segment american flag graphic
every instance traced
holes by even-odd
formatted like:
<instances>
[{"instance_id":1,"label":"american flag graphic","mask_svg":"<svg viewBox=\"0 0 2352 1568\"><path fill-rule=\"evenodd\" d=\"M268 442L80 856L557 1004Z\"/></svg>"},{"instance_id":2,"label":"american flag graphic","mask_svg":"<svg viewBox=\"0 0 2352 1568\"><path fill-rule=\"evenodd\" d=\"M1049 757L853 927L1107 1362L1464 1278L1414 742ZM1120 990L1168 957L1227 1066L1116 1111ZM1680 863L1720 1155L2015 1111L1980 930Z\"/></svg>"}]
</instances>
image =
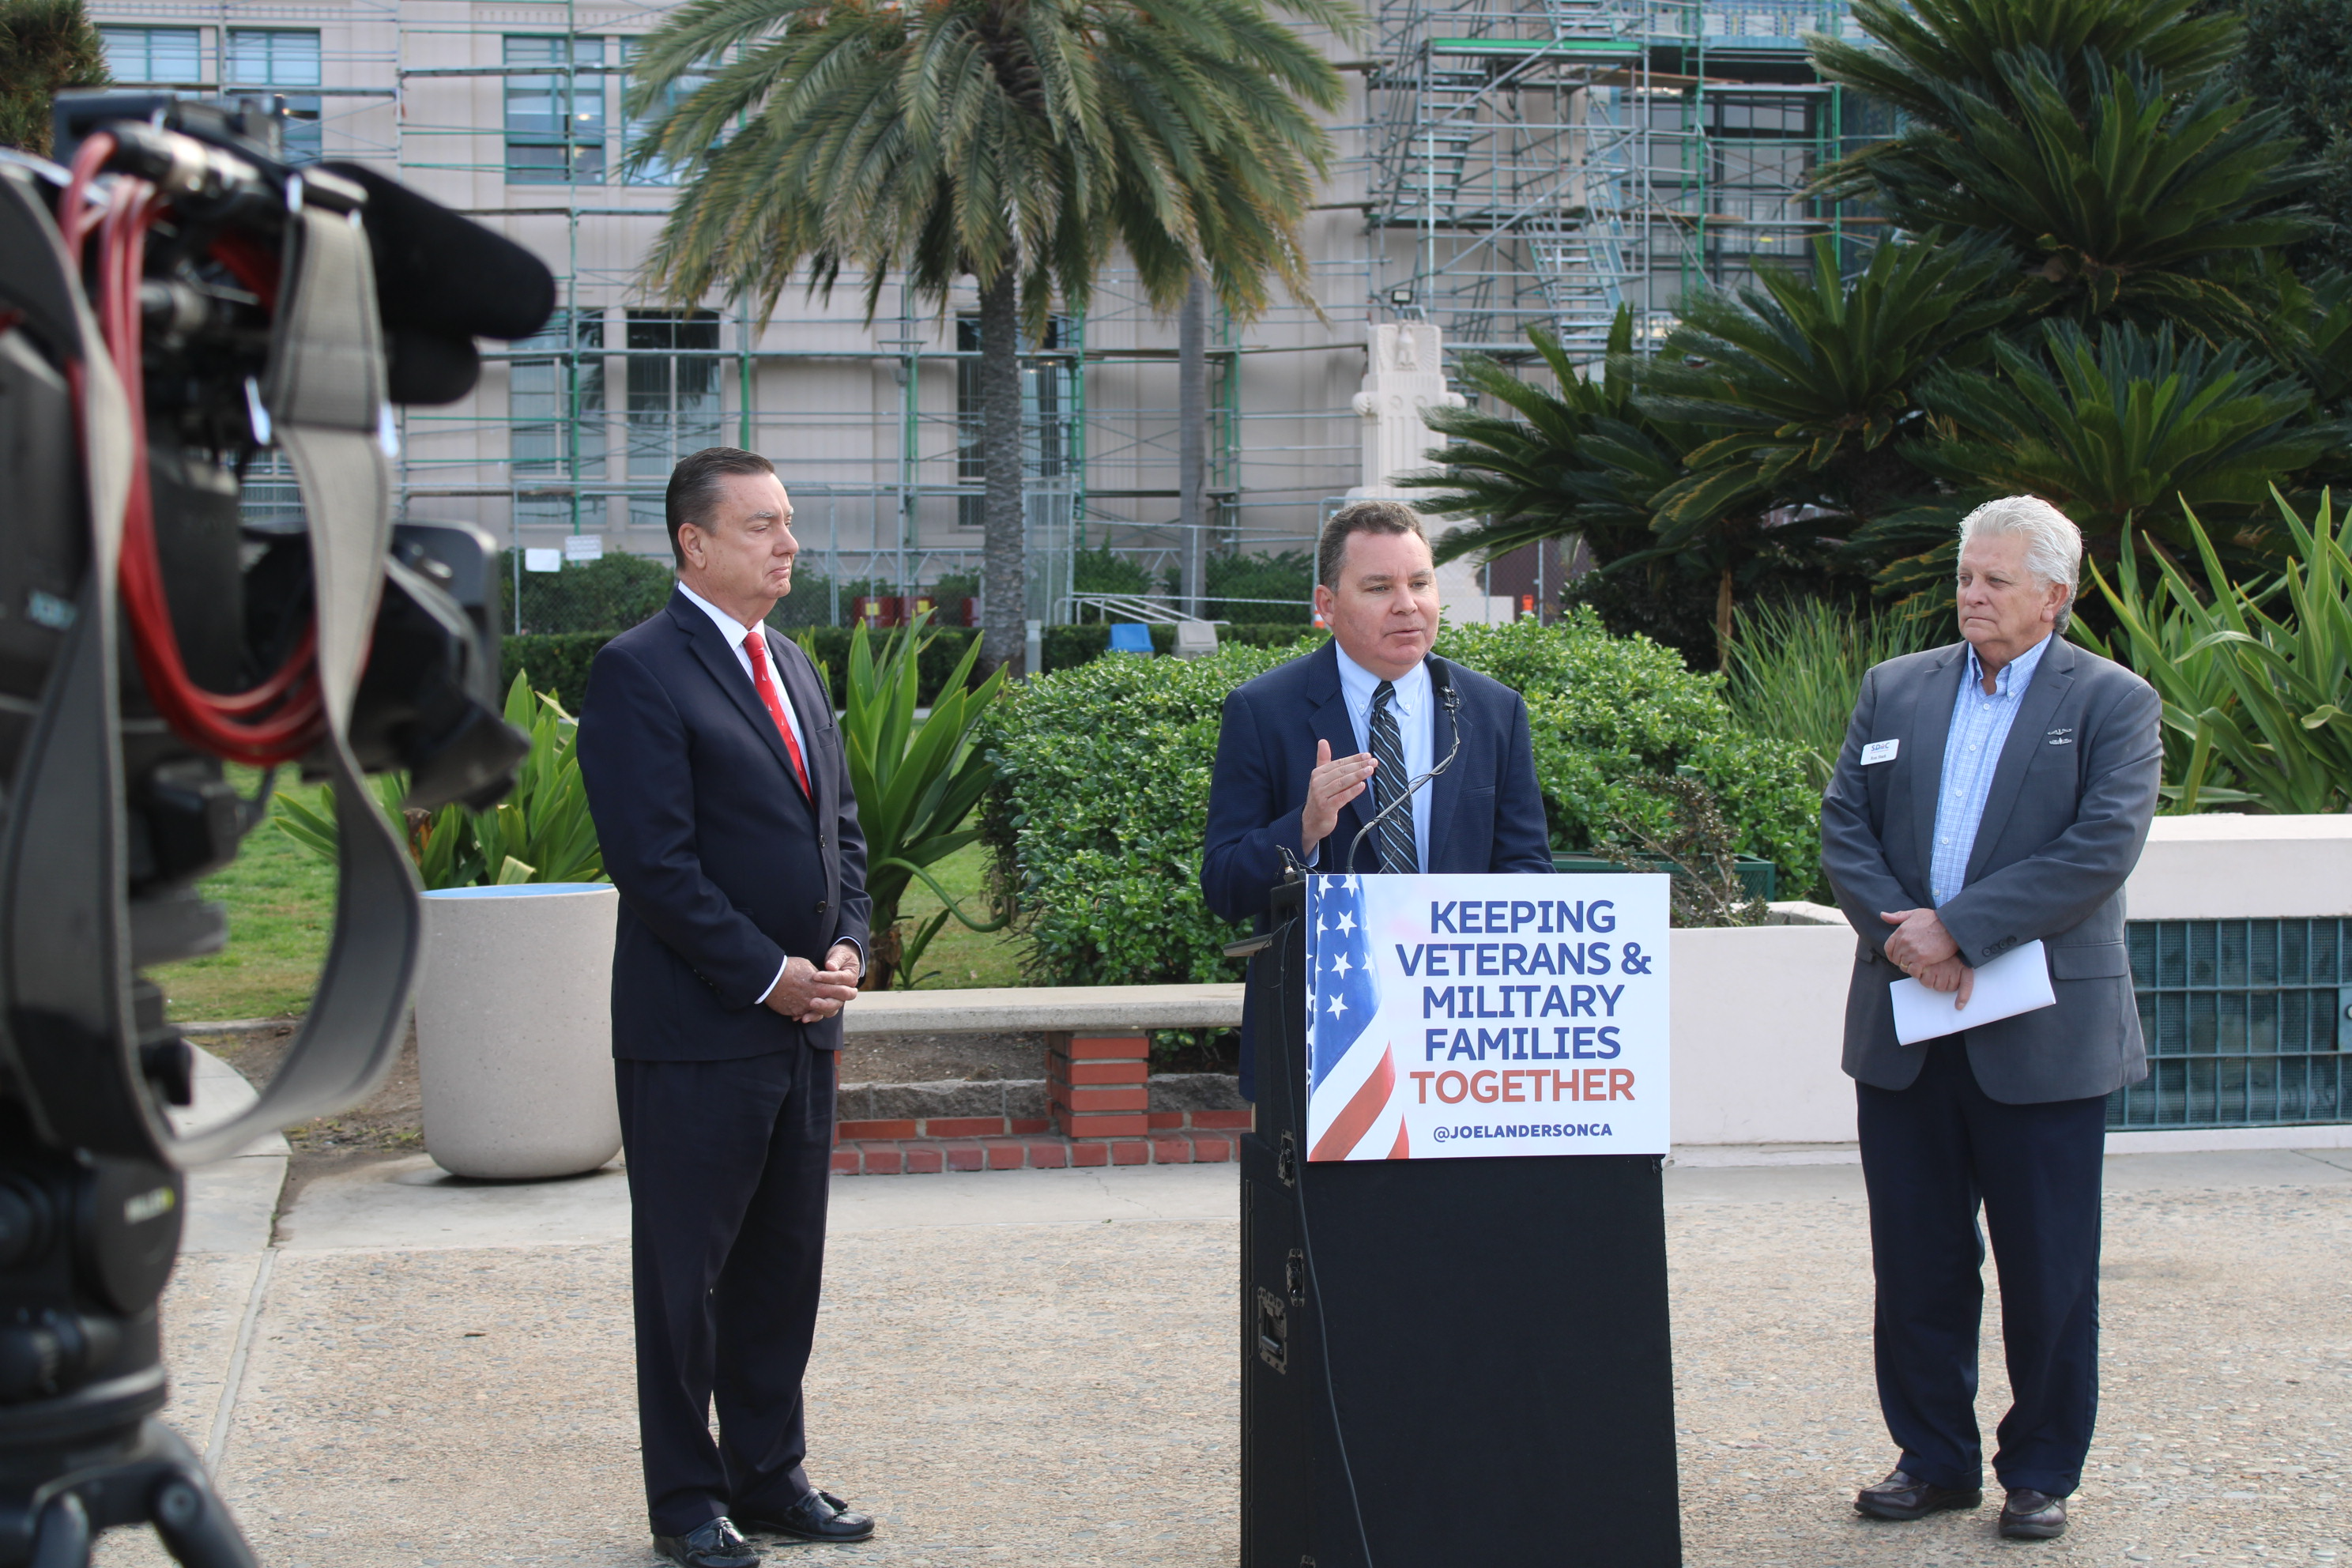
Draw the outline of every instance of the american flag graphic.
<instances>
[{"instance_id":1,"label":"american flag graphic","mask_svg":"<svg viewBox=\"0 0 2352 1568\"><path fill-rule=\"evenodd\" d=\"M1408 1141L1391 1043L1370 1027L1380 1009L1370 934L1366 928L1362 879L1353 875L1314 877L1307 890L1308 1037L1308 1142L1310 1161L1408 1157Z\"/></svg>"}]
</instances>

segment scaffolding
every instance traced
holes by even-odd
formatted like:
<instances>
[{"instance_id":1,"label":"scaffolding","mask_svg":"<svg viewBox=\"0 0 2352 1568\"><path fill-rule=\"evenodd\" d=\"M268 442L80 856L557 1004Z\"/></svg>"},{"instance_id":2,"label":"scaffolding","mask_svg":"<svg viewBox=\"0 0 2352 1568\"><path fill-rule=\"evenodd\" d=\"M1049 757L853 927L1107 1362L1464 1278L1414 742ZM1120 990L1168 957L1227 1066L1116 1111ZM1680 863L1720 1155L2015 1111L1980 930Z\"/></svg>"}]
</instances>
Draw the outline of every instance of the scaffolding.
<instances>
[{"instance_id":1,"label":"scaffolding","mask_svg":"<svg viewBox=\"0 0 2352 1568\"><path fill-rule=\"evenodd\" d=\"M557 272L562 309L538 338L486 353L482 386L460 405L404 411L398 504L409 515L476 521L525 556L572 543L647 555L666 554L661 494L677 455L722 439L769 454L786 480L828 620L853 593L913 593L978 575L977 299L968 289L936 309L893 279L871 324L854 302L785 299L764 322L737 299L683 312L645 297L639 270L674 194L663 171L625 172L635 136L622 100L635 39L660 22L665 6L567 0L467 12L428 0L95 0L94 15L152 84L196 92L266 89L314 117L325 157L372 161L531 248ZM1438 321L1450 351L1524 356L1528 326L1555 329L1580 357L1597 354L1616 311L1630 307L1644 343L1662 334L1681 292L1727 283L1852 221L1804 201L1801 186L1850 130L1838 89L1811 76L1801 35L1850 26L1836 0L1377 0L1365 40L1326 45L1352 80L1350 104L1332 119L1339 157L1306 230L1312 297L1286 299L1248 327L1212 318L1209 547L1215 552L1306 551L1328 509L1361 479L1357 390L1368 323L1398 319ZM1110 269L1087 307L1024 350L1031 616L1069 619L1082 594L1161 595L1188 542L1179 520L1177 329L1146 304L1132 271ZM254 473L253 505L294 505L288 475ZM1080 581L1110 560L1121 581Z\"/></svg>"},{"instance_id":2,"label":"scaffolding","mask_svg":"<svg viewBox=\"0 0 2352 1568\"><path fill-rule=\"evenodd\" d=\"M1692 288L1738 284L1762 260L1801 258L1813 234L1843 234L1851 218L1804 198L1804 184L1850 132L1841 89L1813 77L1803 43L1809 31L1843 36L1853 25L1837 0L1390 0L1376 14L1370 222L1388 308L1443 326L1448 351L1523 358L1529 327L1554 331L1576 359L1598 358L1617 313L1631 309L1638 344L1651 344L1671 325L1674 301Z\"/></svg>"}]
</instances>

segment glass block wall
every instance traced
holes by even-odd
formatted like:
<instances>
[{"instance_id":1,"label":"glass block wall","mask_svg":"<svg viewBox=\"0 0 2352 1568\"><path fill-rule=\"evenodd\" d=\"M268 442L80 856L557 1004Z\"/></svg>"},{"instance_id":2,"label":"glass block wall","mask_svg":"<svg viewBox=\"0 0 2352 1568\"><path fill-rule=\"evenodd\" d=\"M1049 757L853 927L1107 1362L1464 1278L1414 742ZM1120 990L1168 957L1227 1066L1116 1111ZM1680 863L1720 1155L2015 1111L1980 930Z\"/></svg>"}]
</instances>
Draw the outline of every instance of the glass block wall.
<instances>
[{"instance_id":1,"label":"glass block wall","mask_svg":"<svg viewBox=\"0 0 2352 1568\"><path fill-rule=\"evenodd\" d=\"M2119 1130L2273 1126L2347 1121L2345 1058L2352 1036L2352 919L2134 921L2126 929L2134 986L2152 1071L2147 1081L2117 1090L2109 1100L2108 1126Z\"/></svg>"}]
</instances>

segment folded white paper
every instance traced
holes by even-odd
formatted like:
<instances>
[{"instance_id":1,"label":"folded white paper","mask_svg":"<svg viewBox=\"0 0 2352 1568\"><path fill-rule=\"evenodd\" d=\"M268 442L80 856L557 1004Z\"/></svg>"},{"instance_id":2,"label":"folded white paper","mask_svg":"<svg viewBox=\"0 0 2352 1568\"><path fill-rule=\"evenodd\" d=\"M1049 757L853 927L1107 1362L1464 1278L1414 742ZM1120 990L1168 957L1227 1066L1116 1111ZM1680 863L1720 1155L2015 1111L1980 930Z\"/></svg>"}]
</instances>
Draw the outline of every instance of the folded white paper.
<instances>
[{"instance_id":1,"label":"folded white paper","mask_svg":"<svg viewBox=\"0 0 2352 1568\"><path fill-rule=\"evenodd\" d=\"M2044 945L2038 940L2015 948L1975 970L1971 998L1964 1011L1956 1006L1958 992L1939 993L1909 977L1891 983L1890 988L1897 1038L1903 1046L1915 1044L2055 1005Z\"/></svg>"}]
</instances>

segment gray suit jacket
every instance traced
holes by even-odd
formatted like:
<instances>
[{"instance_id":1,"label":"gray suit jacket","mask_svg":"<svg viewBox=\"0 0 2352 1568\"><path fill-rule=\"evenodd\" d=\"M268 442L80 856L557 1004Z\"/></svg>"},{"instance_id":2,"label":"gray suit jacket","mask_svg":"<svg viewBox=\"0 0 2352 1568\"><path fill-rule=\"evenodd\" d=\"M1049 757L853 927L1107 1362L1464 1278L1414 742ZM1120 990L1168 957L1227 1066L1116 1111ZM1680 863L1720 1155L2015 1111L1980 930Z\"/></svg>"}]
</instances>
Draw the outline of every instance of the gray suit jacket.
<instances>
[{"instance_id":1,"label":"gray suit jacket","mask_svg":"<svg viewBox=\"0 0 2352 1568\"><path fill-rule=\"evenodd\" d=\"M2000 753L1962 889L1938 913L1971 966L2036 939L2046 942L2056 1005L1963 1031L1977 1082L1997 1101L2032 1103L2102 1096L2148 1073L2124 938L2124 882L2138 859L2158 797L2160 700L2139 677L2058 637L2046 648ZM1903 976L1882 951L1893 930L1880 913L1927 907L1935 815L1953 707L1968 665L1965 643L1884 662L1867 672L1823 808L1823 868L1841 908L1861 939L1848 994L1843 1070L1862 1082L1894 1090L1908 1087L1922 1068L1927 1047L1897 1045L1888 986ZM1864 767L1860 755L1867 742L1899 741L1896 757Z\"/></svg>"}]
</instances>

